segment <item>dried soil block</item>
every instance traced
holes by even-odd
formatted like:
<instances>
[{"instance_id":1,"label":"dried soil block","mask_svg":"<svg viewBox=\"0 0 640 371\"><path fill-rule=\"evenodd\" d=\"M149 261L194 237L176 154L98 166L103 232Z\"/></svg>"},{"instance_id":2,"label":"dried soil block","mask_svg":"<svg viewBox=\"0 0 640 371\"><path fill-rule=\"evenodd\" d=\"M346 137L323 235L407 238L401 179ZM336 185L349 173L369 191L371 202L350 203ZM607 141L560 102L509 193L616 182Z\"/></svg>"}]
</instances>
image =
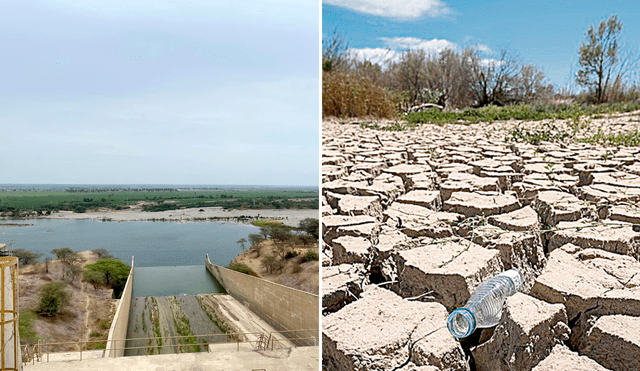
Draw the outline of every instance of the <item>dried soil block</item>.
<instances>
[{"instance_id":1,"label":"dried soil block","mask_svg":"<svg viewBox=\"0 0 640 371\"><path fill-rule=\"evenodd\" d=\"M459 344L448 332L446 328L447 310L439 303L425 303L405 300L390 291L373 286L365 288L360 299L346 306L339 311L323 317L323 334L322 347L323 369L327 371L368 370L388 371L404 363L409 357L408 343L421 339L414 347L411 359L416 366L435 366L444 370L469 370L463 351Z\"/></svg>"},{"instance_id":2,"label":"dried soil block","mask_svg":"<svg viewBox=\"0 0 640 371\"><path fill-rule=\"evenodd\" d=\"M635 232L632 225L624 222L608 220L604 220L599 223L586 221L570 222L562 222L557 225L558 230L550 232L550 236L548 242L548 250L552 251L557 248L566 244L570 243L582 248L595 248L620 254L628 255L640 259L640 232Z\"/></svg>"},{"instance_id":3,"label":"dried soil block","mask_svg":"<svg viewBox=\"0 0 640 371\"><path fill-rule=\"evenodd\" d=\"M538 193L533 203L533 207L538 213L543 222L550 226L554 226L563 221L576 221L584 218L595 219L595 208L586 203L570 193L554 191L544 191Z\"/></svg>"},{"instance_id":4,"label":"dried soil block","mask_svg":"<svg viewBox=\"0 0 640 371\"><path fill-rule=\"evenodd\" d=\"M493 239L486 246L500 251L500 258L505 269L515 268L519 268L523 279L524 290L528 290L533 284L535 279L543 269L547 261L544 252L541 235L537 232L509 232L500 234L497 238Z\"/></svg>"},{"instance_id":5,"label":"dried soil block","mask_svg":"<svg viewBox=\"0 0 640 371\"><path fill-rule=\"evenodd\" d=\"M581 356L562 345L556 345L551 352L549 356L540 362L532 371L556 371L560 370L583 371L607 371L608 369L602 366L595 361L585 356Z\"/></svg>"},{"instance_id":6,"label":"dried soil block","mask_svg":"<svg viewBox=\"0 0 640 371\"><path fill-rule=\"evenodd\" d=\"M554 346L569 338L570 329L567 324L566 313L563 304L549 304L522 293L517 293L506 300L501 319L492 336L487 342L481 344L472 350L477 371L509 371L513 370L526 371L530 370L549 354Z\"/></svg>"},{"instance_id":7,"label":"dried soil block","mask_svg":"<svg viewBox=\"0 0 640 371\"><path fill-rule=\"evenodd\" d=\"M444 204L444 210L462 214L468 217L479 215L487 216L506 213L521 208L517 198L512 195L508 195L489 193L482 193L455 192L451 196Z\"/></svg>"},{"instance_id":8,"label":"dried soil block","mask_svg":"<svg viewBox=\"0 0 640 371\"><path fill-rule=\"evenodd\" d=\"M356 216L361 215L366 215L374 217L377 219L381 219L382 215L382 207L378 196L360 196L344 195L338 200L337 205L338 212L342 215Z\"/></svg>"},{"instance_id":9,"label":"dried soil block","mask_svg":"<svg viewBox=\"0 0 640 371\"><path fill-rule=\"evenodd\" d=\"M420 206L398 202L394 202L383 214L383 221L388 225L398 229L410 237L420 237L443 238L453 236L453 230L451 225L463 219L463 215L447 212L439 212Z\"/></svg>"},{"instance_id":10,"label":"dried soil block","mask_svg":"<svg viewBox=\"0 0 640 371\"><path fill-rule=\"evenodd\" d=\"M454 192L458 192L465 191L463 192L486 191L497 191L499 190L497 178L480 177L472 174L464 173L451 173L445 181L440 186L441 195L443 200L449 199Z\"/></svg>"},{"instance_id":11,"label":"dried soil block","mask_svg":"<svg viewBox=\"0 0 640 371\"><path fill-rule=\"evenodd\" d=\"M529 206L504 214L489 217L489 222L498 227L512 231L534 231L540 229L540 224L537 213Z\"/></svg>"},{"instance_id":12,"label":"dried soil block","mask_svg":"<svg viewBox=\"0 0 640 371\"><path fill-rule=\"evenodd\" d=\"M614 220L626 222L636 224L640 224L640 206L636 204L626 205L615 205L610 207L607 214L609 219Z\"/></svg>"},{"instance_id":13,"label":"dried soil block","mask_svg":"<svg viewBox=\"0 0 640 371\"><path fill-rule=\"evenodd\" d=\"M395 253L398 269L399 282L397 289L400 295L404 297L415 297L430 292L434 300L444 305L450 310L462 305L467 301L473 291L480 283L502 271L499 251L486 249L470 241L462 239L458 241L445 241L431 244Z\"/></svg>"},{"instance_id":14,"label":"dried soil block","mask_svg":"<svg viewBox=\"0 0 640 371\"><path fill-rule=\"evenodd\" d=\"M383 172L398 176L406 183L409 177L426 172L430 172L431 168L426 165L413 165L403 164L384 169Z\"/></svg>"},{"instance_id":15,"label":"dried soil block","mask_svg":"<svg viewBox=\"0 0 640 371\"><path fill-rule=\"evenodd\" d=\"M640 317L636 317L620 315L600 317L586 336L585 345L583 348L579 349L580 353L592 358L606 368L617 371L636 370L640 370Z\"/></svg>"},{"instance_id":16,"label":"dried soil block","mask_svg":"<svg viewBox=\"0 0 640 371\"><path fill-rule=\"evenodd\" d=\"M581 198L591 202L607 202L611 203L624 202L636 202L640 201L640 189L634 188L612 186L607 184L594 184L586 186L580 187L577 194Z\"/></svg>"},{"instance_id":17,"label":"dried soil block","mask_svg":"<svg viewBox=\"0 0 640 371\"><path fill-rule=\"evenodd\" d=\"M434 191L414 190L398 198L397 202L425 207L432 210L437 211L440 209L441 205L440 192L438 191Z\"/></svg>"},{"instance_id":18,"label":"dried soil block","mask_svg":"<svg viewBox=\"0 0 640 371\"><path fill-rule=\"evenodd\" d=\"M570 321L577 319L579 315L605 315L622 314L636 316L640 316L640 273L640 263L631 257L594 249L580 250L577 246L567 245L551 252L547 264L542 273L536 280L529 294L550 303L564 303Z\"/></svg>"},{"instance_id":19,"label":"dried soil block","mask_svg":"<svg viewBox=\"0 0 640 371\"><path fill-rule=\"evenodd\" d=\"M336 238L332 241L333 263L337 265L342 264L366 263L370 253L371 243L368 239L361 237L344 236Z\"/></svg>"},{"instance_id":20,"label":"dried soil block","mask_svg":"<svg viewBox=\"0 0 640 371\"><path fill-rule=\"evenodd\" d=\"M362 265L344 265L325 267L322 268L322 299L323 313L330 313L338 311L346 305L358 299L362 291L361 284L364 278Z\"/></svg>"},{"instance_id":21,"label":"dried soil block","mask_svg":"<svg viewBox=\"0 0 640 371\"><path fill-rule=\"evenodd\" d=\"M375 218L368 216L328 216L322 218L322 223L323 239L327 244L331 245L333 239L343 235L355 235L357 238L357 231L362 230L362 235L374 229L376 225Z\"/></svg>"}]
</instances>

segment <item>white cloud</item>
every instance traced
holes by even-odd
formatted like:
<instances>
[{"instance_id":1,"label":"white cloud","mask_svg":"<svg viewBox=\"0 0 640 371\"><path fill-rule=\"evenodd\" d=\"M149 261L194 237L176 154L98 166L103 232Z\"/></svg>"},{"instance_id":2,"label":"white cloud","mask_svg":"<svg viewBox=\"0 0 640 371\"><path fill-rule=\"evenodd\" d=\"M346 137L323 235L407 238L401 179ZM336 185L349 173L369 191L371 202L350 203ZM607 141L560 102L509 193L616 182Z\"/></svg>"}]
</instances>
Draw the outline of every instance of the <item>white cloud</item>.
<instances>
[{"instance_id":1,"label":"white cloud","mask_svg":"<svg viewBox=\"0 0 640 371\"><path fill-rule=\"evenodd\" d=\"M357 59L362 61L367 60L374 64L378 64L383 65L389 62L395 62L399 61L401 55L399 52L386 48L354 48L349 50L352 55Z\"/></svg>"},{"instance_id":2,"label":"white cloud","mask_svg":"<svg viewBox=\"0 0 640 371\"><path fill-rule=\"evenodd\" d=\"M503 61L494 59L495 58L483 58L485 59L481 59L480 62L481 66L486 67L496 67L504 63Z\"/></svg>"},{"instance_id":3,"label":"white cloud","mask_svg":"<svg viewBox=\"0 0 640 371\"><path fill-rule=\"evenodd\" d=\"M440 0L323 0L323 3L347 8L354 11L367 14L404 20L410 20L419 18L424 16L435 17L450 14L451 10Z\"/></svg>"},{"instance_id":4,"label":"white cloud","mask_svg":"<svg viewBox=\"0 0 640 371\"><path fill-rule=\"evenodd\" d=\"M424 50L428 53L438 53L446 49L457 49L457 44L447 40L439 39L426 40L413 37L404 37L388 38L384 37L380 38L391 49L404 51L409 49L414 50Z\"/></svg>"},{"instance_id":5,"label":"white cloud","mask_svg":"<svg viewBox=\"0 0 640 371\"><path fill-rule=\"evenodd\" d=\"M493 51L486 45L482 44L477 44L475 48L480 52L487 54L489 54Z\"/></svg>"}]
</instances>

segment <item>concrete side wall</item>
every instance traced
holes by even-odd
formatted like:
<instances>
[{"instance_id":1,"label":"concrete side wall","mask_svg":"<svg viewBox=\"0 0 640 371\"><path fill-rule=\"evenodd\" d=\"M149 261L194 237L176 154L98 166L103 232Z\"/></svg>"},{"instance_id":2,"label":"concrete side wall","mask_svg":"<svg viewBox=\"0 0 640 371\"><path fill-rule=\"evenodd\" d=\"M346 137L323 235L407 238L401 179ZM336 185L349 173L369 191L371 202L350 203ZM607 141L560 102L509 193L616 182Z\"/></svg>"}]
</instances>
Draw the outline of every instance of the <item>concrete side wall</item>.
<instances>
[{"instance_id":1,"label":"concrete side wall","mask_svg":"<svg viewBox=\"0 0 640 371\"><path fill-rule=\"evenodd\" d=\"M120 300L108 335L108 339L104 357L122 357L124 354L124 348L126 343L126 339L133 286L134 270L134 260L132 256L131 269Z\"/></svg>"},{"instance_id":2,"label":"concrete side wall","mask_svg":"<svg viewBox=\"0 0 640 371\"><path fill-rule=\"evenodd\" d=\"M281 285L212 264L207 255L206 262L207 268L224 288L228 293L279 331L317 329L314 333L298 334L299 337L308 336L317 336L319 331L319 297L315 295Z\"/></svg>"}]
</instances>

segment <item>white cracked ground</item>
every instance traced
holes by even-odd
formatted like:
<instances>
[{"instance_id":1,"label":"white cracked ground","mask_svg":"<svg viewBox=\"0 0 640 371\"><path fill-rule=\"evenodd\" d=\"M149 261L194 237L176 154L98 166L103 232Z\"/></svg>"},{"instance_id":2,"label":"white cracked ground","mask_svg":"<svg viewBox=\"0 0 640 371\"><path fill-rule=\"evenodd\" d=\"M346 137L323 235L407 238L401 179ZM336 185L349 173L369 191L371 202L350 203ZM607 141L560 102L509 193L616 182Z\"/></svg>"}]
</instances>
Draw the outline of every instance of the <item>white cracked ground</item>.
<instances>
[{"instance_id":1,"label":"white cracked ground","mask_svg":"<svg viewBox=\"0 0 640 371\"><path fill-rule=\"evenodd\" d=\"M640 148L583 143L578 140L598 133L621 133L640 129L640 111L585 119L576 134L560 141L533 143L511 141L510 130L517 126L534 132L549 129L573 134L573 127L570 121L520 122L516 121L440 126L426 124L404 131L377 130L355 122L334 120L323 122L322 174L323 272L323 369L328 370L535 370L566 369L567 365L580 370L619 370L640 369L640 232ZM525 279L524 292L507 299L499 326L478 332L462 342L455 340L444 328L449 311L464 304L478 284L503 270L518 266Z\"/></svg>"}]
</instances>

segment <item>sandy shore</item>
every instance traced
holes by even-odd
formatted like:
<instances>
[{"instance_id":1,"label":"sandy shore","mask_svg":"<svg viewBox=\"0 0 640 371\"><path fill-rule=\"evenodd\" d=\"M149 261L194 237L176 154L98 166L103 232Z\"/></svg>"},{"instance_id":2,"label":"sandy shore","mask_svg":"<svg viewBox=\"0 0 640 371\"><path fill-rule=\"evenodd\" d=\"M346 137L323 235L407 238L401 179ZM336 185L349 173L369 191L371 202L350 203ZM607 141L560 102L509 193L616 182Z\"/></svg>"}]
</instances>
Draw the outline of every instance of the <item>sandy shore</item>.
<instances>
[{"instance_id":1,"label":"sandy shore","mask_svg":"<svg viewBox=\"0 0 640 371\"><path fill-rule=\"evenodd\" d=\"M159 220L185 222L191 221L211 219L233 219L244 216L245 217L276 220L279 220L288 225L297 226L300 221L306 218L314 218L319 219L319 211L312 209L276 209L254 210L225 210L220 207L205 207L201 208L184 209L155 212L146 212L139 209L96 211L81 213L76 213L68 211L56 212L42 218L57 219L83 219L98 220L121 221L146 221Z\"/></svg>"}]
</instances>

